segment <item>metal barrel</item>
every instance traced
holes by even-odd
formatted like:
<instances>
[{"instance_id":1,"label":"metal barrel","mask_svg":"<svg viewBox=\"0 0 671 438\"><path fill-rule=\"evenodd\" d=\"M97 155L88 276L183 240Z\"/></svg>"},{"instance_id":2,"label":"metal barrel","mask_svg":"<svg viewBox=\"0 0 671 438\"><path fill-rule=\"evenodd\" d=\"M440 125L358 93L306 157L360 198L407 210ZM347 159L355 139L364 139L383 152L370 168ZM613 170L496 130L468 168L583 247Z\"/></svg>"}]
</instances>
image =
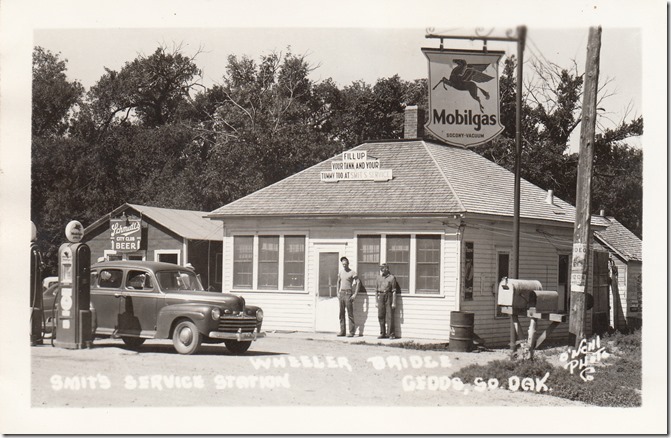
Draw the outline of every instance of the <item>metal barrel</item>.
<instances>
[{"instance_id":1,"label":"metal barrel","mask_svg":"<svg viewBox=\"0 0 671 438\"><path fill-rule=\"evenodd\" d=\"M450 317L450 335L448 349L449 351L460 352L470 352L473 347L474 321L474 313L470 312L452 311Z\"/></svg>"}]
</instances>

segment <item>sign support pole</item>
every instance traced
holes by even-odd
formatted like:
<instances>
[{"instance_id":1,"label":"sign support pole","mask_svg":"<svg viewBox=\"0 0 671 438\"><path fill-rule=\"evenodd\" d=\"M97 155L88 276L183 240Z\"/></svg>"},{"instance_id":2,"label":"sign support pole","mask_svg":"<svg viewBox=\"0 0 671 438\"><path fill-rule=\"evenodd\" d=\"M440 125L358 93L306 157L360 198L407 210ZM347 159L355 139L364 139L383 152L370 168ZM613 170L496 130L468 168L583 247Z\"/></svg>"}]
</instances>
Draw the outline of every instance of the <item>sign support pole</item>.
<instances>
[{"instance_id":1,"label":"sign support pole","mask_svg":"<svg viewBox=\"0 0 671 438\"><path fill-rule=\"evenodd\" d=\"M523 58L526 36L526 26L518 26L517 31L517 70L516 93L516 137L515 139L514 198L513 232L511 277L519 280L519 252L520 224L520 189L521 169L522 133L522 97L523 75ZM519 321L517 315L511 313L510 336L510 347L512 352L516 351L517 336Z\"/></svg>"},{"instance_id":2,"label":"sign support pole","mask_svg":"<svg viewBox=\"0 0 671 438\"><path fill-rule=\"evenodd\" d=\"M522 99L523 77L523 56L526 38L526 26L518 26L516 30L517 34L513 36L500 37L486 36L464 36L427 34L426 38L440 39L440 47L442 51L444 39L451 39L472 40L479 39L484 41L486 51L487 41L517 42L517 73L516 96L516 120L514 197L513 228L513 235L511 268L509 273L511 278L519 279L519 247L520 225L520 193L522 137ZM516 350L518 331L521 331L518 316L514 310L511 314L510 335L510 345L512 352Z\"/></svg>"},{"instance_id":3,"label":"sign support pole","mask_svg":"<svg viewBox=\"0 0 671 438\"><path fill-rule=\"evenodd\" d=\"M591 27L588 35L586 67L584 87L583 108L581 127L576 199L576 213L573 238L573 258L571 272L569 331L569 346L573 343L576 349L585 335L586 292L590 266L591 216L591 185L594 151L594 145L601 38L601 27Z\"/></svg>"}]
</instances>

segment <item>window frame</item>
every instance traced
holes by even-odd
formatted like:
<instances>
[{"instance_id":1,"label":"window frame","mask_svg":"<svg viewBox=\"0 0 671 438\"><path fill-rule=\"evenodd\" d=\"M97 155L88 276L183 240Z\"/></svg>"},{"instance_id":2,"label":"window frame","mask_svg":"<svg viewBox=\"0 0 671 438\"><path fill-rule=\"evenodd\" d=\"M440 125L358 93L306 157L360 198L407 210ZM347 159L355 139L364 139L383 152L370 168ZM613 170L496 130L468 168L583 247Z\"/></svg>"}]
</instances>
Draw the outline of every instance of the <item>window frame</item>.
<instances>
[{"instance_id":1,"label":"window frame","mask_svg":"<svg viewBox=\"0 0 671 438\"><path fill-rule=\"evenodd\" d=\"M177 261L176 265L181 266L181 250L177 249L156 249L158 250L154 250L154 261L159 262L161 261L160 258L161 255L176 255L177 257Z\"/></svg>"},{"instance_id":2,"label":"window frame","mask_svg":"<svg viewBox=\"0 0 671 438\"><path fill-rule=\"evenodd\" d=\"M280 238L282 250L281 260L282 270L282 290L293 291L304 291L307 277L306 273L307 263L307 235L300 235L286 234ZM302 258L301 262L293 260L287 262L287 238L292 239L302 239L303 250L302 254ZM288 274L287 263L302 263L303 270L301 274L302 276L302 286L287 286ZM279 286L279 277L278 279L278 288ZM298 272L296 272L297 276Z\"/></svg>"},{"instance_id":3,"label":"window frame","mask_svg":"<svg viewBox=\"0 0 671 438\"><path fill-rule=\"evenodd\" d=\"M445 259L444 255L445 231L429 231L411 232L405 231L379 232L357 231L355 234L355 249L358 257L360 236L367 237L376 236L380 236L380 263L387 263L387 237L410 236L409 272L408 279L409 284L407 289L402 289L401 294L406 296L436 298L445 298ZM438 263L438 289L437 293L427 293L417 292L416 284L417 278L417 236L429 236L438 238L439 242L439 251L440 259ZM355 269L359 274L359 261L357 260ZM392 275L395 273L390 270Z\"/></svg>"},{"instance_id":4,"label":"window frame","mask_svg":"<svg viewBox=\"0 0 671 438\"><path fill-rule=\"evenodd\" d=\"M232 251L232 278L231 276L232 287L241 290L253 290L255 287L255 273L256 275L254 259L255 261L256 242L257 240L254 235L244 234L233 236ZM236 260L236 239L240 238L244 238L251 239L251 246L252 250L251 259L248 261L240 262ZM236 284L236 273L238 272L236 269L236 263L243 263L251 265L251 285L243 284L245 285Z\"/></svg>"},{"instance_id":5,"label":"window frame","mask_svg":"<svg viewBox=\"0 0 671 438\"><path fill-rule=\"evenodd\" d=\"M248 232L242 231L234 233L226 237L232 239L231 246L229 250L233 261L231 268L230 281L231 286L230 291L233 292L239 291L245 293L250 292L269 293L298 293L305 294L309 293L306 282L308 277L309 243L309 237L308 232L297 230L279 232L270 230L262 232ZM260 287L259 284L260 249L259 245L260 239L266 237L279 237L279 247L277 264L278 268L277 287ZM287 237L304 237L303 269L303 285L300 287L285 287L285 242ZM252 244L253 251L252 258L252 287L242 287L234 284L235 274L235 237L251 237L253 241Z\"/></svg>"}]
</instances>

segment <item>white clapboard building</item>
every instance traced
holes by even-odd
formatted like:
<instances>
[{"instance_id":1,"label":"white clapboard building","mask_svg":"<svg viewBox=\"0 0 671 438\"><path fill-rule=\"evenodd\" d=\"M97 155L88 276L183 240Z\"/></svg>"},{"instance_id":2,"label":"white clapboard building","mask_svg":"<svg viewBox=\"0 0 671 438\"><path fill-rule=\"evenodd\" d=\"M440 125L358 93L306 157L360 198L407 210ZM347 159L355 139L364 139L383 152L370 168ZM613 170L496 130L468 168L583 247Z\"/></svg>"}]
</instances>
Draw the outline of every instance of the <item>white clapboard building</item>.
<instances>
[{"instance_id":1,"label":"white clapboard building","mask_svg":"<svg viewBox=\"0 0 671 438\"><path fill-rule=\"evenodd\" d=\"M396 334L405 339L419 338L449 340L451 311L474 312L474 332L489 345L506 345L510 339L510 319L497 309L497 284L508 273L512 249L513 198L514 174L472 151L418 138L407 138L403 140L367 142L211 212L207 217L223 222L223 290L244 296L248 303L263 307L265 313L264 330L314 331L337 332L339 325L335 285L340 257L346 256L366 287L354 302L357 332L375 337L379 331L374 285L380 262L386 262L400 283L403 291L396 310ZM558 310L568 312L568 293L575 208L525 180L521 182L519 278L539 280L545 290L559 291ZM587 333L592 333L593 312L608 312L598 306L609 298L596 299L595 308L587 313ZM551 338L567 338L569 323L561 323ZM407 126L417 118L406 116L406 136L417 137L417 126ZM597 231L608 225L604 218L594 216L591 229ZM605 274L590 276L589 291L593 281L607 281L607 265ZM595 286L595 290L607 291L609 287ZM529 320L521 318L524 328Z\"/></svg>"}]
</instances>

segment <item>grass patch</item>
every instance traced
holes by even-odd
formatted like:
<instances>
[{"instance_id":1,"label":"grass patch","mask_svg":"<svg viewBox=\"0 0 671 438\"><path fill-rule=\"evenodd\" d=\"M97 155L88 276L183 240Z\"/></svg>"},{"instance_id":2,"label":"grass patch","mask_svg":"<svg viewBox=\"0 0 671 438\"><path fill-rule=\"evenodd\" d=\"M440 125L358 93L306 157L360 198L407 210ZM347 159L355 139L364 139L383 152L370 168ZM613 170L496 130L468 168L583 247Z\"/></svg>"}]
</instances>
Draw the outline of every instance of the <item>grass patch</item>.
<instances>
[{"instance_id":1,"label":"grass patch","mask_svg":"<svg viewBox=\"0 0 671 438\"><path fill-rule=\"evenodd\" d=\"M545 385L551 390L545 394L598 406L621 407L641 407L641 335L639 331L631 334L621 334L607 335L601 339L601 346L605 346L608 357L593 365L595 369L590 375L594 380L586 381L581 378L577 370L572 374L562 366L554 366L545 358L537 356L535 360L496 360L483 365L470 365L453 374L452 377L458 377L465 383L474 383L476 378L487 380L493 378L498 380L501 388L507 389L510 377L541 379L549 372Z\"/></svg>"}]
</instances>

